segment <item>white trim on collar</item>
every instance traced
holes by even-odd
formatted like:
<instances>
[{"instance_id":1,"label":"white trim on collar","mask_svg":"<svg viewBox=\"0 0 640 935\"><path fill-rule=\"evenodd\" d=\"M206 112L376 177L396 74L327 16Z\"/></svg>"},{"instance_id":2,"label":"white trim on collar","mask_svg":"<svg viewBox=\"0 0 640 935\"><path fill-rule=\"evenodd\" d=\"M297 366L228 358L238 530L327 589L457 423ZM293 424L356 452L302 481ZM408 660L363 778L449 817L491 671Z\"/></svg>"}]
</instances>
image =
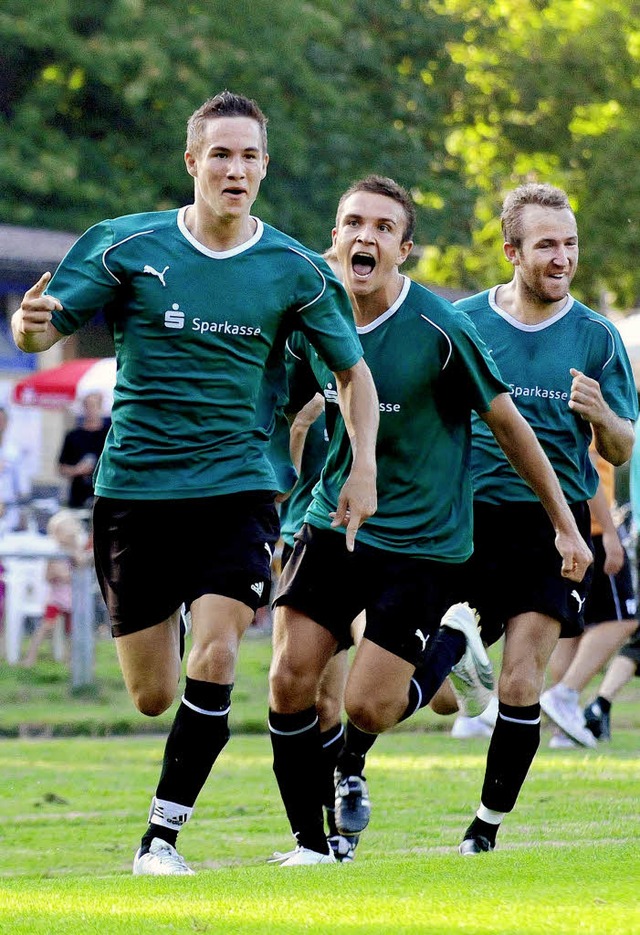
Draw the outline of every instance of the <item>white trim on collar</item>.
<instances>
[{"instance_id":1,"label":"white trim on collar","mask_svg":"<svg viewBox=\"0 0 640 935\"><path fill-rule=\"evenodd\" d=\"M255 245L261 239L264 229L263 223L259 218L253 217L256 222L256 231L248 240L226 251L214 251L206 247L194 238L186 226L184 219L188 205L179 209L177 221L178 228L188 242L200 252L211 258L218 259L223 259L230 258L243 252Z\"/></svg>"},{"instance_id":2,"label":"white trim on collar","mask_svg":"<svg viewBox=\"0 0 640 935\"><path fill-rule=\"evenodd\" d=\"M509 324L518 329L527 332L534 332L543 330L554 324L566 315L572 309L575 299L568 293L567 300L560 310L553 316L539 323L530 325L520 322L497 304L496 299L496 294L501 285L495 285L489 292L488 301L491 308Z\"/></svg>"},{"instance_id":3,"label":"white trim on collar","mask_svg":"<svg viewBox=\"0 0 640 935\"><path fill-rule=\"evenodd\" d=\"M358 334L364 334L370 332L385 322L396 313L405 300L411 284L411 280L406 276L402 276L404 281L399 296L390 308L379 316L372 322L367 325L361 327L357 327Z\"/></svg>"}]
</instances>

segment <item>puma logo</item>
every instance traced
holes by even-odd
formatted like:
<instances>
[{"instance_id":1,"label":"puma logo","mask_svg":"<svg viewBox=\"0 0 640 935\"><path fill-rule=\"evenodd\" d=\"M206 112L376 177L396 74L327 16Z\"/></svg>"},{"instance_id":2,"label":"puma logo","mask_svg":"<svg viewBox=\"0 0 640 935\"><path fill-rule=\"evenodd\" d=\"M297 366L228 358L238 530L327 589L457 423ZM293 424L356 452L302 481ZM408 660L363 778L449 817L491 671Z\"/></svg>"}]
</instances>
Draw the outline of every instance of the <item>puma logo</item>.
<instances>
[{"instance_id":1,"label":"puma logo","mask_svg":"<svg viewBox=\"0 0 640 935\"><path fill-rule=\"evenodd\" d=\"M578 604L578 609L580 613L586 598L581 598L578 592L575 589L571 591L571 596L575 598Z\"/></svg>"},{"instance_id":2,"label":"puma logo","mask_svg":"<svg viewBox=\"0 0 640 935\"><path fill-rule=\"evenodd\" d=\"M158 278L160 281L163 287L166 287L166 283L164 275L170 267L166 265L162 272L160 272L153 267L149 265L145 265L143 269L143 273L147 273Z\"/></svg>"},{"instance_id":3,"label":"puma logo","mask_svg":"<svg viewBox=\"0 0 640 935\"><path fill-rule=\"evenodd\" d=\"M429 639L429 635L425 636L421 630L417 629L415 632L415 634L420 640L422 644L422 651L424 651L427 643Z\"/></svg>"}]
</instances>

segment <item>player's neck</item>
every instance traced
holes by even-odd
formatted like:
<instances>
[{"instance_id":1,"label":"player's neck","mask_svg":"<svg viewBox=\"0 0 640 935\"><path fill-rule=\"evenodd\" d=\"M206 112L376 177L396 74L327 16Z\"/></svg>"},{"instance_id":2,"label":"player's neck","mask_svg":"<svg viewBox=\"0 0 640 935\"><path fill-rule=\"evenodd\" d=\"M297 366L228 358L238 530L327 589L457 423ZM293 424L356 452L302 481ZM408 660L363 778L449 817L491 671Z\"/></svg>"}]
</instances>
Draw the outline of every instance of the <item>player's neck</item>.
<instances>
[{"instance_id":1,"label":"player's neck","mask_svg":"<svg viewBox=\"0 0 640 935\"><path fill-rule=\"evenodd\" d=\"M523 324L532 325L538 324L551 318L564 307L567 301L567 296L563 296L559 301L550 303L541 301L514 279L510 282L497 288L495 296L495 303L512 317Z\"/></svg>"},{"instance_id":2,"label":"player's neck","mask_svg":"<svg viewBox=\"0 0 640 935\"><path fill-rule=\"evenodd\" d=\"M381 288L367 294L356 294L348 292L354 311L355 322L357 327L365 327L387 312L397 300L403 288L404 279L399 273L397 278L391 278L384 283Z\"/></svg>"},{"instance_id":3,"label":"player's neck","mask_svg":"<svg viewBox=\"0 0 640 935\"><path fill-rule=\"evenodd\" d=\"M196 204L187 208L184 219L185 225L193 237L206 248L215 252L224 252L246 243L254 235L257 225L256 219L249 214L236 217L216 217L197 209Z\"/></svg>"}]
</instances>

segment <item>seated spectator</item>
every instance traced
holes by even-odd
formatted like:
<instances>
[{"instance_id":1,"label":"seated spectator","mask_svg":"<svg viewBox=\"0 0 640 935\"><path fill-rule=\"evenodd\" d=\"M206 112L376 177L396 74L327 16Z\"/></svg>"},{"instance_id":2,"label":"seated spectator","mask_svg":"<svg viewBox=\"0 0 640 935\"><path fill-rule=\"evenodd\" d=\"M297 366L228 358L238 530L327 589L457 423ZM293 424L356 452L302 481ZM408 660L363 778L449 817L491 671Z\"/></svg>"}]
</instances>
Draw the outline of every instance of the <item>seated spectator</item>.
<instances>
[{"instance_id":1,"label":"seated spectator","mask_svg":"<svg viewBox=\"0 0 640 935\"><path fill-rule=\"evenodd\" d=\"M66 557L53 557L48 561L46 575L48 590L45 612L38 628L33 635L23 665L30 668L36 663L40 649L47 636L53 637L57 626L62 625L64 633L68 640L71 634L72 590L72 570L74 565L83 564L91 558L89 538L84 526L71 509L63 509L51 517L47 525L47 535L54 539L60 550L66 553Z\"/></svg>"}]
</instances>

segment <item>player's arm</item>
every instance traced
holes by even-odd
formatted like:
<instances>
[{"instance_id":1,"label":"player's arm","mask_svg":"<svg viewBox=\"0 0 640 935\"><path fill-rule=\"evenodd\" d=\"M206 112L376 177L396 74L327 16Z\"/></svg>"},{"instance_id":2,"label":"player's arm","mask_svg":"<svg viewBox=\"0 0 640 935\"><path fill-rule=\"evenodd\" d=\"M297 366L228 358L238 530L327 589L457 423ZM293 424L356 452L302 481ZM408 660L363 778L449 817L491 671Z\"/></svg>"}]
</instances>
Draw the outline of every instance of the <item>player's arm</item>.
<instances>
[{"instance_id":1,"label":"player's arm","mask_svg":"<svg viewBox=\"0 0 640 935\"><path fill-rule=\"evenodd\" d=\"M11 322L12 333L16 346L21 350L28 353L37 353L47 350L64 337L51 323L52 314L54 310L62 310L62 303L53 296L43 294L52 275L47 271L34 286L27 290L18 309L12 317Z\"/></svg>"},{"instance_id":2,"label":"player's arm","mask_svg":"<svg viewBox=\"0 0 640 935\"><path fill-rule=\"evenodd\" d=\"M346 525L346 544L349 551L353 551L356 532L365 520L377 510L375 447L379 420L379 405L377 393L371 373L362 357L352 368L335 373L338 391L338 400L350 440L353 454L353 461L350 473L340 493L336 512L333 517L332 526Z\"/></svg>"},{"instance_id":3,"label":"player's arm","mask_svg":"<svg viewBox=\"0 0 640 935\"><path fill-rule=\"evenodd\" d=\"M518 410L508 393L503 393L493 398L489 411L479 414L490 429L512 466L529 485L540 500L548 515L556 532L555 543L562 560L562 575L576 582L581 581L592 560L592 553L582 537L567 503L555 472L531 427Z\"/></svg>"},{"instance_id":4,"label":"player's arm","mask_svg":"<svg viewBox=\"0 0 640 935\"><path fill-rule=\"evenodd\" d=\"M290 457L293 465L298 475L300 474L304 447L308 431L324 410L324 398L320 393L316 393L300 410L290 422Z\"/></svg>"},{"instance_id":5,"label":"player's arm","mask_svg":"<svg viewBox=\"0 0 640 935\"><path fill-rule=\"evenodd\" d=\"M600 481L595 495L589 502L589 508L592 516L602 529L602 539L605 555L603 569L606 575L616 575L622 567L624 560L624 553L623 546L614 523L606 496Z\"/></svg>"},{"instance_id":6,"label":"player's arm","mask_svg":"<svg viewBox=\"0 0 640 935\"><path fill-rule=\"evenodd\" d=\"M591 424L596 448L599 454L613 465L619 466L630 459L634 440L634 427L631 421L620 417L612 410L603 397L600 383L572 367L570 371L573 378L569 403L569 408Z\"/></svg>"}]
</instances>

